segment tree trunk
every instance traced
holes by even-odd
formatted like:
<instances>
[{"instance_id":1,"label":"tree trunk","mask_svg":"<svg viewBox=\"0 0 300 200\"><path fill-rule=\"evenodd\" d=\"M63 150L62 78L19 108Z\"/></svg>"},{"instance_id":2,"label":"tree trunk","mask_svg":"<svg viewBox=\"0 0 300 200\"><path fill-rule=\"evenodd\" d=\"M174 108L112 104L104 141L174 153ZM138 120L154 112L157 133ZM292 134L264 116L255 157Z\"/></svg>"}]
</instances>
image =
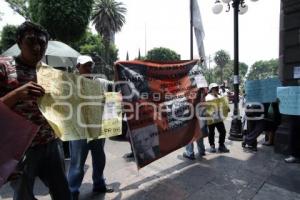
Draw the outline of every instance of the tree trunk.
<instances>
[{"instance_id":1,"label":"tree trunk","mask_svg":"<svg viewBox=\"0 0 300 200\"><path fill-rule=\"evenodd\" d=\"M221 85L223 82L223 68L225 67L221 66Z\"/></svg>"}]
</instances>

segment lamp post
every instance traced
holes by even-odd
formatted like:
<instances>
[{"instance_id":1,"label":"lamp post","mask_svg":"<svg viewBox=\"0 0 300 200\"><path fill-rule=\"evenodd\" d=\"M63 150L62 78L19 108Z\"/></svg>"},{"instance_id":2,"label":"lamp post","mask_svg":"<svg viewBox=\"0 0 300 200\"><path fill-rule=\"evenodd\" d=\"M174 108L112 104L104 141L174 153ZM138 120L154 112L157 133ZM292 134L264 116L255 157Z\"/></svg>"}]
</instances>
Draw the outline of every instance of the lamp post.
<instances>
[{"instance_id":1,"label":"lamp post","mask_svg":"<svg viewBox=\"0 0 300 200\"><path fill-rule=\"evenodd\" d=\"M222 0L222 1L226 6L227 4L227 8L226 12L229 12L231 7L233 8L234 18L234 78L234 107L231 125L229 138L230 140L234 140L241 141L243 136L242 133L242 128L241 117L239 111L239 34L238 29L239 21L239 14L243 14L247 12L249 7L245 4L245 0ZM217 14L221 13L223 9L223 5L220 0L216 0L215 4L212 9L213 13ZM254 2L259 0L250 0Z\"/></svg>"}]
</instances>

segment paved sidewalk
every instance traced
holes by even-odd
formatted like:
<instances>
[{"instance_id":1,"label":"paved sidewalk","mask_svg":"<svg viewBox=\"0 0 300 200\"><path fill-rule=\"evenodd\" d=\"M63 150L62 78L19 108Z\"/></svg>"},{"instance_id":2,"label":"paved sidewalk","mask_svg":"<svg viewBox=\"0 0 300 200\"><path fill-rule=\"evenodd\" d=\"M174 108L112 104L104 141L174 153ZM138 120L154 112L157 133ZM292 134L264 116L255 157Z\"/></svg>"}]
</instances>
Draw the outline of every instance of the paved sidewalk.
<instances>
[{"instance_id":1,"label":"paved sidewalk","mask_svg":"<svg viewBox=\"0 0 300 200\"><path fill-rule=\"evenodd\" d=\"M135 200L230 200L234 199L241 200L300 200L300 164L288 164L284 163L282 155L275 154L272 147L266 147L259 144L257 153L243 151L241 147L241 142L233 142L226 139L226 144L231 152L226 154L214 154L208 153L202 160L198 159L194 161L187 160L182 157L183 148L176 151L154 162L138 171L134 161L127 161L121 156L131 151L128 142L107 139L105 147L107 160L106 162L105 175L107 183L115 188L115 193L103 195L94 195L91 193L92 187L92 170L91 157L89 154L85 168L86 172L81 189L80 200L118 200L122 199ZM35 187L36 198L40 200L51 200L47 190L42 183L38 180ZM3 199L8 200L12 199L12 191L8 184L0 189L0 195ZM230 120L226 120L225 125L228 133L230 124ZM208 139L205 137L205 145L208 150ZM218 140L218 134L216 134L216 143ZM69 161L65 160L68 168ZM260 136L260 141L264 138Z\"/></svg>"},{"instance_id":2,"label":"paved sidewalk","mask_svg":"<svg viewBox=\"0 0 300 200\"><path fill-rule=\"evenodd\" d=\"M114 187L115 191L114 193L103 195L92 195L91 191L92 187L91 174L91 160L90 155L86 166L86 173L82 187L80 199L105 199L158 200L160 199L165 200L181 200L186 199L191 200L206 199L220 200L235 199L246 199L263 200L268 199L277 200L293 200L300 199L300 164L284 164L282 156L274 153L272 147L263 147L259 144L259 151L256 153L246 152L241 149L240 142L236 142L226 141L232 153L224 154L212 154L208 153L202 160L189 161L182 157L183 148L153 163L138 171L134 162L127 162L122 158L123 154L129 152L129 146L127 142L107 140L106 146L107 158L107 162L105 173L107 179L107 183ZM50 199L46 189L40 181L37 181L35 191L38 199L46 200ZM9 186L5 185L0 191L2 199L12 199L12 192Z\"/></svg>"}]
</instances>

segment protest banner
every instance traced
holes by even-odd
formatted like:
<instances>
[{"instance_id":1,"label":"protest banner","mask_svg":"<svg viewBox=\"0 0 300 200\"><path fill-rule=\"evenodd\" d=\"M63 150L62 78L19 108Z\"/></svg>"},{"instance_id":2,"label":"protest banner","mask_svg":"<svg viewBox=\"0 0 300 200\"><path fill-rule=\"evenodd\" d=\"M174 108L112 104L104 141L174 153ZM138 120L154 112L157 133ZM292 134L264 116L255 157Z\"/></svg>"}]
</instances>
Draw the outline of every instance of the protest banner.
<instances>
[{"instance_id":1,"label":"protest banner","mask_svg":"<svg viewBox=\"0 0 300 200\"><path fill-rule=\"evenodd\" d=\"M279 109L281 114L291 115L295 115L300 116L300 86L290 86L288 87L278 87L277 90L277 96L279 100Z\"/></svg>"},{"instance_id":2,"label":"protest banner","mask_svg":"<svg viewBox=\"0 0 300 200\"><path fill-rule=\"evenodd\" d=\"M0 101L0 127L1 131L0 150L0 187L5 183L7 179L15 169L19 161L22 157L27 149L30 145L32 141L39 129L39 126L36 125L17 114L12 111L5 105Z\"/></svg>"},{"instance_id":3,"label":"protest banner","mask_svg":"<svg viewBox=\"0 0 300 200\"><path fill-rule=\"evenodd\" d=\"M245 88L246 94L246 101L249 102L269 103L274 102L276 101L277 93L277 87L281 87L281 83L277 76L276 78L272 78L260 80L254 80L246 81L246 90Z\"/></svg>"},{"instance_id":4,"label":"protest banner","mask_svg":"<svg viewBox=\"0 0 300 200\"><path fill-rule=\"evenodd\" d=\"M137 61L118 62L115 64L116 78L116 86L121 88L123 99L123 108L128 121L131 142L137 163L139 169L154 161L187 144L195 139L201 137L200 129L197 117L197 105L200 101L199 94L199 88L207 86L207 84L197 65L197 59L190 61L182 61L166 63Z\"/></svg>"},{"instance_id":5,"label":"protest banner","mask_svg":"<svg viewBox=\"0 0 300 200\"><path fill-rule=\"evenodd\" d=\"M102 120L105 107L106 95L111 109L114 108L117 115L121 116L121 109L120 107L121 99L116 97L120 94L112 93L105 95L105 91L99 81L95 81L87 78L55 69L49 66L38 66L37 81L45 90L45 95L37 101L41 112L47 120L53 129L56 135L64 141L84 139L93 139L113 136L121 134L121 117L117 117L114 115L105 115L105 127L109 124L113 125L114 131L109 131L103 134ZM106 109L110 108L107 105Z\"/></svg>"}]
</instances>

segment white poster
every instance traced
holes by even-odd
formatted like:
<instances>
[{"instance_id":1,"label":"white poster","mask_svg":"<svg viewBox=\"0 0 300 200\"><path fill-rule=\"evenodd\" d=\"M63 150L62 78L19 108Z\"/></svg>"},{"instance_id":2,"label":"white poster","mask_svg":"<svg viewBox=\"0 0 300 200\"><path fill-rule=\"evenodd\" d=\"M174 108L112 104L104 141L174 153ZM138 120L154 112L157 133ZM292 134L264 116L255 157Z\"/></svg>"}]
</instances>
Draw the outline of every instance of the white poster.
<instances>
[{"instance_id":1,"label":"white poster","mask_svg":"<svg viewBox=\"0 0 300 200\"><path fill-rule=\"evenodd\" d=\"M300 77L300 66L295 66L294 69L294 79L299 79Z\"/></svg>"}]
</instances>

